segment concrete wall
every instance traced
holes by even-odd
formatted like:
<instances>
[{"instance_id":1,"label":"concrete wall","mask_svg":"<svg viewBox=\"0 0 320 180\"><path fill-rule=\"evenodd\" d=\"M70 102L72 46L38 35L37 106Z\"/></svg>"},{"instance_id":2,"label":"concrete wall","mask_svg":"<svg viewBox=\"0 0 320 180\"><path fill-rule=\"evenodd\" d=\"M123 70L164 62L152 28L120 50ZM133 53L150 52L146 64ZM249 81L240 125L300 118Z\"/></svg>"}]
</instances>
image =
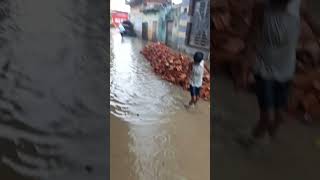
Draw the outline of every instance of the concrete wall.
<instances>
[{"instance_id":1,"label":"concrete wall","mask_svg":"<svg viewBox=\"0 0 320 180\"><path fill-rule=\"evenodd\" d=\"M173 21L174 25L173 23L172 41L173 39L174 44L172 44L173 47L179 49L183 49L186 39L187 24L189 20L189 16L188 16L187 12L184 12L185 6L182 6L181 4L173 7L170 12L167 16L167 20L169 20Z\"/></svg>"},{"instance_id":2,"label":"concrete wall","mask_svg":"<svg viewBox=\"0 0 320 180\"><path fill-rule=\"evenodd\" d=\"M183 3L177 6L175 6L170 14L169 19L171 19L174 21L173 38L173 39L175 43L172 47L191 55L193 55L196 51L200 51L204 53L206 57L207 55L208 57L210 49L199 48L186 44L187 32L187 24L191 22L191 24L193 19L189 14L189 9L191 1L189 0L183 0ZM210 31L208 27L205 31L210 34ZM200 28L204 29L200 24L196 24ZM184 12L185 8L187 11L187 13ZM210 23L208 19L208 24Z\"/></svg>"},{"instance_id":3,"label":"concrete wall","mask_svg":"<svg viewBox=\"0 0 320 180\"><path fill-rule=\"evenodd\" d=\"M141 37L142 33L142 27L143 15L144 14L140 13L140 8L142 7L138 6L136 7L132 7L130 13L129 18L132 23L133 23L134 27L135 30L138 37Z\"/></svg>"},{"instance_id":4,"label":"concrete wall","mask_svg":"<svg viewBox=\"0 0 320 180\"><path fill-rule=\"evenodd\" d=\"M157 22L157 26L158 28L159 18L159 13L148 13L147 15L145 14L144 13L142 22L147 22L148 24L148 40L152 40L152 36L154 31L156 31L156 35L157 33L157 28L155 29L153 29L153 22L155 21Z\"/></svg>"},{"instance_id":5,"label":"concrete wall","mask_svg":"<svg viewBox=\"0 0 320 180\"><path fill-rule=\"evenodd\" d=\"M197 47L209 49L210 45L210 11L209 0L200 0L198 1L197 1L194 8L193 15L191 18L192 27L190 37L190 44L193 46L197 46Z\"/></svg>"},{"instance_id":6,"label":"concrete wall","mask_svg":"<svg viewBox=\"0 0 320 180\"><path fill-rule=\"evenodd\" d=\"M142 33L142 23L147 21L148 25L148 40L152 40L153 30L154 32L153 26L153 22L157 20L157 25L156 32L157 40L161 42L166 42L167 31L167 21L173 21L172 38L172 44L170 44L171 47L187 53L191 55L197 51L201 51L207 56L209 52L209 49L202 49L192 46L186 45L187 32L186 34L187 28L187 24L190 22L195 22L195 18L190 17L188 14L191 0L183 0L183 4L171 6L164 7L161 11L152 13L150 12L145 14L140 11L142 6L131 7L130 19L134 25L135 30L137 33L137 35L141 37ZM195 25L198 26L208 34L210 32L209 28L203 28L203 24L198 24ZM184 9L187 9L187 13L184 13ZM207 25L210 23L209 19ZM207 0L201 0L204 1L209 1Z\"/></svg>"},{"instance_id":7,"label":"concrete wall","mask_svg":"<svg viewBox=\"0 0 320 180\"><path fill-rule=\"evenodd\" d=\"M189 17L188 12L184 12L184 7L181 7L180 10L179 20L177 36L178 48L180 49L184 49L186 41L187 35L187 25L189 21Z\"/></svg>"},{"instance_id":8,"label":"concrete wall","mask_svg":"<svg viewBox=\"0 0 320 180\"><path fill-rule=\"evenodd\" d=\"M170 20L174 21L173 33L173 37L176 42L180 39L178 39L179 34L178 32L179 30L181 9L178 5L174 8L171 7L173 6L168 6L162 9L158 12L154 12L144 13L141 12L142 6L143 5L139 6L131 7L130 20L134 25L135 31L136 31L138 36L141 37L142 33L142 23L147 22L148 24L148 40L152 40L153 31L156 31L157 40L164 43L166 40L166 30L167 21ZM153 29L153 22L156 21L157 23L157 29Z\"/></svg>"},{"instance_id":9,"label":"concrete wall","mask_svg":"<svg viewBox=\"0 0 320 180\"><path fill-rule=\"evenodd\" d=\"M159 24L157 32L158 40L161 42L165 43L166 40L167 26L168 15L171 13L172 9L172 8L173 7L169 6L164 8L159 12L159 19L158 17L159 23Z\"/></svg>"},{"instance_id":10,"label":"concrete wall","mask_svg":"<svg viewBox=\"0 0 320 180\"><path fill-rule=\"evenodd\" d=\"M148 40L152 40L153 30L154 32L155 30L158 37L158 33L157 30L159 26L159 13L149 13L145 14L141 12L142 6L136 6L131 8L130 17L130 21L134 24L134 28L139 38L140 37L142 36L142 23L147 22L148 24ZM155 29L153 29L153 22L156 21L157 23L157 28Z\"/></svg>"},{"instance_id":11,"label":"concrete wall","mask_svg":"<svg viewBox=\"0 0 320 180\"><path fill-rule=\"evenodd\" d=\"M178 44L181 44L181 41L179 41L179 31L180 23L180 19L181 11L180 13L181 7L179 7L181 6L177 7L173 10L172 16L173 14L173 24L174 22L173 29L173 33L172 38L175 43L173 47L173 48L177 48L178 49L180 45Z\"/></svg>"}]
</instances>

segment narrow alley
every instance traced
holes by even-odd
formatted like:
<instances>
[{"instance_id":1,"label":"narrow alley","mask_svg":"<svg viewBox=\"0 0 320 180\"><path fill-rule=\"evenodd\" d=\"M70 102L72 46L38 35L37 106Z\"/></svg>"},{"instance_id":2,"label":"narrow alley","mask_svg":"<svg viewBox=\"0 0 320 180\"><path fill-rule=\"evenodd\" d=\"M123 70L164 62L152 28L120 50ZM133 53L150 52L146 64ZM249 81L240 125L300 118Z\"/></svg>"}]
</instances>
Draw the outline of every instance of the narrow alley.
<instances>
[{"instance_id":1,"label":"narrow alley","mask_svg":"<svg viewBox=\"0 0 320 180\"><path fill-rule=\"evenodd\" d=\"M210 106L209 102L201 102L197 108L187 111L183 106L189 99L189 94L180 88L160 79L153 71L149 64L140 53L146 42L138 38L125 37L122 39L118 31L112 28L110 37L111 41L110 84L110 103L111 109L110 116L110 154L111 180L123 179L140 180L209 180L210 174Z\"/></svg>"}]
</instances>

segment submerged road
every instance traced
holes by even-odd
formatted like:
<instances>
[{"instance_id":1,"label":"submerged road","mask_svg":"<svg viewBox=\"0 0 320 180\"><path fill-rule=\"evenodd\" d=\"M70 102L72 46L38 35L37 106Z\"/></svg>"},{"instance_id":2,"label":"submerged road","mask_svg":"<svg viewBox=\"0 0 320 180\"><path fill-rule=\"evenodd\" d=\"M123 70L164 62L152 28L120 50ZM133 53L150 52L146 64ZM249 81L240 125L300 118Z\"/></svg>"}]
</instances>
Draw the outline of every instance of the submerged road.
<instances>
[{"instance_id":1,"label":"submerged road","mask_svg":"<svg viewBox=\"0 0 320 180\"><path fill-rule=\"evenodd\" d=\"M189 101L189 93L184 91L180 88L161 79L154 73L149 63L140 53L146 43L138 38L125 37L122 39L119 33L112 28L110 38L111 47L110 76L110 137L111 151L110 155L111 176L111 180L210 180L210 103L201 101L198 107L189 111L186 110L183 105Z\"/></svg>"},{"instance_id":2,"label":"submerged road","mask_svg":"<svg viewBox=\"0 0 320 180\"><path fill-rule=\"evenodd\" d=\"M105 16L107 11L107 1L93 0L27 0L1 0L0 5L0 145L0 179L9 180L39 179L58 180L107 179L108 130L106 118L107 106L107 72L107 32ZM104 11L101 7L106 7Z\"/></svg>"}]
</instances>

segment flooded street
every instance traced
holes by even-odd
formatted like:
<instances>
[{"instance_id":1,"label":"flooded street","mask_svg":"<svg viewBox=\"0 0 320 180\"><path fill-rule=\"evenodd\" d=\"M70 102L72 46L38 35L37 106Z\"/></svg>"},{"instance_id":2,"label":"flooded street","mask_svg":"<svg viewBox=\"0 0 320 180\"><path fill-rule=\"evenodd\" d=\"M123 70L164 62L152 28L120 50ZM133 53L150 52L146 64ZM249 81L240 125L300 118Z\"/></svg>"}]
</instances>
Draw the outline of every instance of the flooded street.
<instances>
[{"instance_id":1,"label":"flooded street","mask_svg":"<svg viewBox=\"0 0 320 180\"><path fill-rule=\"evenodd\" d=\"M98 11L108 2L85 0L72 1L58 0L1 0L0 5L0 139L0 179L7 180L21 180L30 179L53 180L76 179L80 180L99 179L107 179L107 156L108 150L107 146L108 138L106 116L106 101L107 97L106 88L107 77L105 72L107 59L105 12Z\"/></svg>"},{"instance_id":2,"label":"flooded street","mask_svg":"<svg viewBox=\"0 0 320 180\"><path fill-rule=\"evenodd\" d=\"M110 78L110 107L111 105L110 140L111 150L110 154L111 162L110 161L111 180L209 180L210 174L210 103L201 101L197 108L187 111L183 105L189 101L189 94L180 88L160 79L153 71L149 64L140 53L146 43L137 38L124 37L122 40L120 34L112 28L110 38L111 47Z\"/></svg>"}]
</instances>

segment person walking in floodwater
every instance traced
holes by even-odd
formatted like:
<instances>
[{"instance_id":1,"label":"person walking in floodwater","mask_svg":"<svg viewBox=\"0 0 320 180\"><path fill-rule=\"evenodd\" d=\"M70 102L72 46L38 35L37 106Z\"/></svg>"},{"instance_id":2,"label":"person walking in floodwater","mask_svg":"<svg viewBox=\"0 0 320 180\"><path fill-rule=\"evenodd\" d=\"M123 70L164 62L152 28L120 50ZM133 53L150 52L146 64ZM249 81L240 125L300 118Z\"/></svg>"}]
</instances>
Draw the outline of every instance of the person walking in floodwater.
<instances>
[{"instance_id":1,"label":"person walking in floodwater","mask_svg":"<svg viewBox=\"0 0 320 180\"><path fill-rule=\"evenodd\" d=\"M188 105L186 105L186 108L188 108L192 107L196 105L200 97L200 92L202 84L204 71L204 63L203 58L204 56L202 52L196 52L193 57L194 61L193 63L190 63L189 71L188 72L188 76L190 79L190 85L189 90L190 88L191 99Z\"/></svg>"},{"instance_id":2,"label":"person walking in floodwater","mask_svg":"<svg viewBox=\"0 0 320 180\"><path fill-rule=\"evenodd\" d=\"M254 17L251 30L249 34L247 51L251 52L255 55L252 59L254 60L252 69L255 75L256 87L256 93L260 111L260 119L252 131L252 135L247 138L241 139L241 143L247 147L250 147L256 143L267 134L273 139L276 137L279 126L283 121L285 117L285 113L287 109L287 104L290 86L290 83L294 77L296 60L296 49L298 42L300 25L299 12L300 0L269 0L262 4L256 4L253 14ZM251 34L257 34L253 37ZM252 29L257 27L257 29Z\"/></svg>"},{"instance_id":3,"label":"person walking in floodwater","mask_svg":"<svg viewBox=\"0 0 320 180\"><path fill-rule=\"evenodd\" d=\"M121 23L120 22L119 27L120 33L122 38L123 38L125 30L125 29Z\"/></svg>"}]
</instances>

